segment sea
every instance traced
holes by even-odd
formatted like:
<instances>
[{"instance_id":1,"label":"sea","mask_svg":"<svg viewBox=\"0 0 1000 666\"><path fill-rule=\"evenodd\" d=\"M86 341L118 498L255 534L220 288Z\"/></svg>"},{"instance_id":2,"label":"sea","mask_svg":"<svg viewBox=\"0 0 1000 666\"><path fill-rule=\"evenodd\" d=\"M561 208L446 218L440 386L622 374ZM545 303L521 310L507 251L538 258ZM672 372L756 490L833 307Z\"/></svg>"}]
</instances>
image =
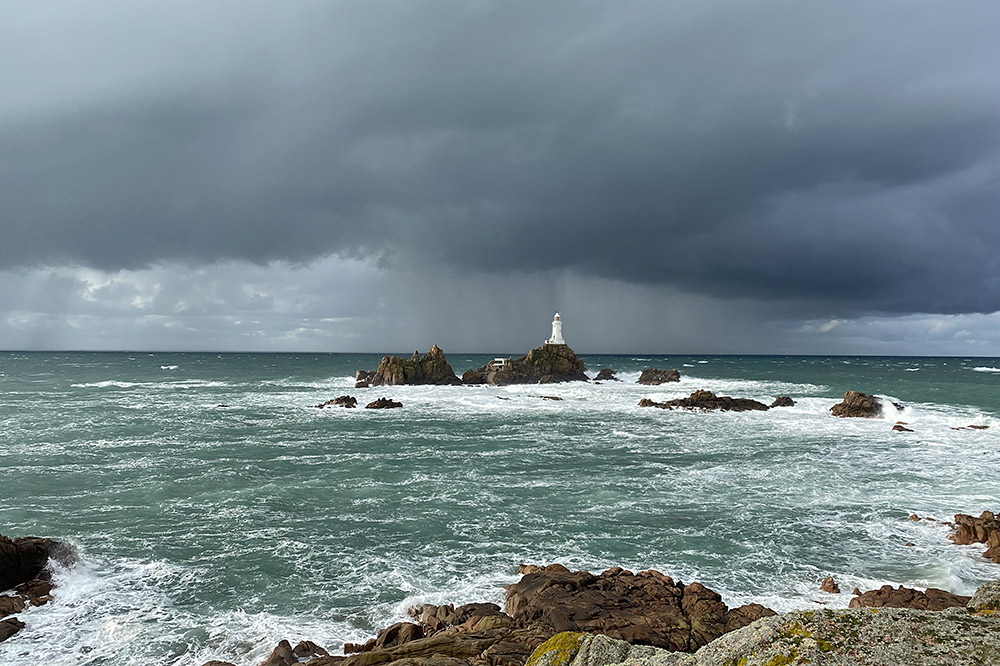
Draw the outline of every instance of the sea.
<instances>
[{"instance_id":1,"label":"sea","mask_svg":"<svg viewBox=\"0 0 1000 666\"><path fill-rule=\"evenodd\" d=\"M1000 575L1000 566L981 557L984 546L953 546L945 523L956 514L1000 510L1000 358L582 355L590 376L611 367L622 381L519 386L403 386L354 389L355 370L376 368L380 354L63 353L1 353L0 363L0 534L44 536L74 544L78 561L55 567L55 600L20 614L27 628L0 646L3 666L197 665L216 658L242 666L258 665L281 639L313 641L337 653L345 642L363 642L422 603L501 602L521 563L556 564L597 572L613 566L657 571L716 590L730 606L754 601L783 610L846 607L854 587L931 586L966 594ZM796 405L763 412L694 412L637 407L640 399L668 400L702 389L763 402L790 395ZM828 410L851 389L884 396L887 409L882 419L839 419ZM653 387L635 383L642 369L680 369L682 381ZM458 375L498 355L448 354ZM358 397L359 409L318 409L313 406L345 393ZM382 395L404 403L400 410L366 410L362 405ZM843 593L821 593L819 583L832 574ZM914 432L892 431L899 420Z\"/></svg>"}]
</instances>

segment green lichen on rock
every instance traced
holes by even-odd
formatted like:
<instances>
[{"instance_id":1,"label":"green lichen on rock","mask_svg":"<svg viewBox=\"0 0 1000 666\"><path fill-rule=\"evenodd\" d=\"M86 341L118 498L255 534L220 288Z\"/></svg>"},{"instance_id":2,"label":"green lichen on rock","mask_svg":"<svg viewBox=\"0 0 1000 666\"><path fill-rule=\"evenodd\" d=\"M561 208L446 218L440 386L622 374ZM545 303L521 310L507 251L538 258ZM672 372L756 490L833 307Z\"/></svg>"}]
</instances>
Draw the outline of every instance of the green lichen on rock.
<instances>
[{"instance_id":1,"label":"green lichen on rock","mask_svg":"<svg viewBox=\"0 0 1000 666\"><path fill-rule=\"evenodd\" d=\"M1000 611L1000 579L983 585L979 587L966 607L973 612L983 614L991 614Z\"/></svg>"},{"instance_id":2,"label":"green lichen on rock","mask_svg":"<svg viewBox=\"0 0 1000 666\"><path fill-rule=\"evenodd\" d=\"M566 666L573 660L580 648L581 644L588 635L580 632L562 632L555 635L536 648L529 657L525 666Z\"/></svg>"}]
</instances>

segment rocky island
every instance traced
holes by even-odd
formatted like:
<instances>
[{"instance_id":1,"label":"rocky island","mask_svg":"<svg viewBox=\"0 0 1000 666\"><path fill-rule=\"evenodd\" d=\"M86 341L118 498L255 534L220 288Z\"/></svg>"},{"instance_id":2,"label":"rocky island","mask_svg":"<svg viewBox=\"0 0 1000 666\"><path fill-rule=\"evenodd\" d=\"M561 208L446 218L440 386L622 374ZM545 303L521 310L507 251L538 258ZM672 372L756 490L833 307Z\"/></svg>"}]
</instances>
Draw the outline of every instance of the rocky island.
<instances>
[{"instance_id":1,"label":"rocky island","mask_svg":"<svg viewBox=\"0 0 1000 666\"><path fill-rule=\"evenodd\" d=\"M462 383L448 362L443 351L435 343L423 357L416 350L408 361L392 355L383 356L376 371L358 370L356 374L356 388L363 388L371 386L402 385L458 385Z\"/></svg>"},{"instance_id":2,"label":"rocky island","mask_svg":"<svg viewBox=\"0 0 1000 666\"><path fill-rule=\"evenodd\" d=\"M575 381L590 381L585 373L585 365L568 345L547 343L530 351L524 356L514 359L496 359L477 369L464 372L461 383L468 384L510 385L515 384L542 384Z\"/></svg>"}]
</instances>

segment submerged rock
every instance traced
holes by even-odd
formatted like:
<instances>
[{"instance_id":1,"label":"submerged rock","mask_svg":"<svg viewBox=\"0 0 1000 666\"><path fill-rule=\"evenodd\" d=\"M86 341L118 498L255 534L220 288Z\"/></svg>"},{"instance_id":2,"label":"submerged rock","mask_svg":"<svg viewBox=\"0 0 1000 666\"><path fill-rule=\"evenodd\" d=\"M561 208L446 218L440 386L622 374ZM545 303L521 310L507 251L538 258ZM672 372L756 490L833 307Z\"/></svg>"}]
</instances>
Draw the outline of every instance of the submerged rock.
<instances>
[{"instance_id":1,"label":"submerged rock","mask_svg":"<svg viewBox=\"0 0 1000 666\"><path fill-rule=\"evenodd\" d=\"M747 411L768 411L768 406L755 400L742 398L734 398L726 396L717 396L712 392L705 390L700 390L692 393L689 397L660 402L656 402L647 398L641 399L637 406L644 407L655 407L663 409L679 408L696 410Z\"/></svg>"},{"instance_id":2,"label":"submerged rock","mask_svg":"<svg viewBox=\"0 0 1000 666\"><path fill-rule=\"evenodd\" d=\"M332 407L355 408L357 404L357 399L348 395L343 395L338 397L316 405L315 408L324 409L322 408Z\"/></svg>"},{"instance_id":3,"label":"submerged rock","mask_svg":"<svg viewBox=\"0 0 1000 666\"><path fill-rule=\"evenodd\" d=\"M367 409L386 409L399 408L403 407L403 404L384 397L381 397L376 400L369 403L364 407Z\"/></svg>"},{"instance_id":4,"label":"submerged rock","mask_svg":"<svg viewBox=\"0 0 1000 666\"><path fill-rule=\"evenodd\" d=\"M17 633L25 627L25 624L16 618L13 617L0 620L0 643L6 640Z\"/></svg>"},{"instance_id":5,"label":"submerged rock","mask_svg":"<svg viewBox=\"0 0 1000 666\"><path fill-rule=\"evenodd\" d=\"M567 344L545 344L530 351L524 356L511 360L503 366L497 366L489 363L474 370L470 370L463 374L462 383L473 385L478 384L501 385L555 383L573 381L590 381L585 373L585 365Z\"/></svg>"},{"instance_id":6,"label":"submerged rock","mask_svg":"<svg viewBox=\"0 0 1000 666\"><path fill-rule=\"evenodd\" d=\"M637 383L647 385L658 385L670 382L679 382L681 378L680 372L676 369L662 370L655 368L649 368L642 371Z\"/></svg>"},{"instance_id":7,"label":"submerged rock","mask_svg":"<svg viewBox=\"0 0 1000 666\"><path fill-rule=\"evenodd\" d=\"M366 371L359 371L356 375L356 388L361 382L371 386L396 385L457 385L463 383L455 374L441 349L435 344L421 357L416 351L409 360L389 355L383 357L375 371L361 376Z\"/></svg>"},{"instance_id":8,"label":"submerged rock","mask_svg":"<svg viewBox=\"0 0 1000 666\"><path fill-rule=\"evenodd\" d=\"M880 399L854 390L845 392L843 401L833 406L830 410L833 416L841 417L874 418L880 417L883 413L883 409Z\"/></svg>"}]
</instances>

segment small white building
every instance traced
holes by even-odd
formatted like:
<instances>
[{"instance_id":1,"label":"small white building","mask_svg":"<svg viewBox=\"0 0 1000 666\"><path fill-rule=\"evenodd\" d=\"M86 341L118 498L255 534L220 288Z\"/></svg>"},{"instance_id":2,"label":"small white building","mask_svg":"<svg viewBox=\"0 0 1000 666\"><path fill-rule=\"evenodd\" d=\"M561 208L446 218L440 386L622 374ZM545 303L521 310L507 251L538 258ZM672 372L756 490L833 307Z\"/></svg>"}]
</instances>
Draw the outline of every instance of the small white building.
<instances>
[{"instance_id":1,"label":"small white building","mask_svg":"<svg viewBox=\"0 0 1000 666\"><path fill-rule=\"evenodd\" d=\"M557 311L552 322L552 330L551 337L547 340L545 344L562 345L566 344L562 334L562 324L560 315Z\"/></svg>"},{"instance_id":2,"label":"small white building","mask_svg":"<svg viewBox=\"0 0 1000 666\"><path fill-rule=\"evenodd\" d=\"M487 365L487 369L491 371L501 371L509 369L511 362L511 358L502 358L498 357L490 361Z\"/></svg>"}]
</instances>

